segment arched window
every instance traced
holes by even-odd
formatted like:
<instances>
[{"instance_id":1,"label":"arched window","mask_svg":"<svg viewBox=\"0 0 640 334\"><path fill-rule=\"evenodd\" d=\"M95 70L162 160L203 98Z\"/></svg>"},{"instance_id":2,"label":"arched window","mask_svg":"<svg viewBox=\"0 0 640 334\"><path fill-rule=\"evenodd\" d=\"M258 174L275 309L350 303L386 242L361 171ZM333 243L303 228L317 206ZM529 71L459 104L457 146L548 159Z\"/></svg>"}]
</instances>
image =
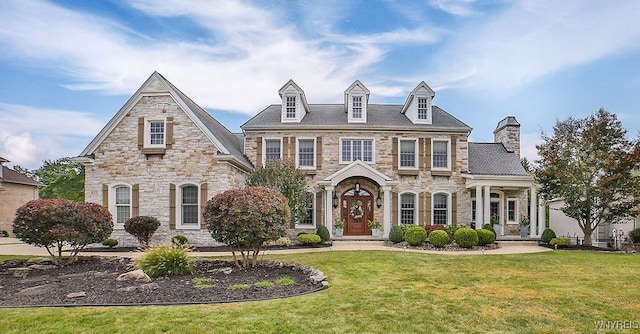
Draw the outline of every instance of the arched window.
<instances>
[{"instance_id":1,"label":"arched window","mask_svg":"<svg viewBox=\"0 0 640 334\"><path fill-rule=\"evenodd\" d=\"M412 193L404 193L400 195L400 223L406 225L416 225L416 195Z\"/></svg>"},{"instance_id":2,"label":"arched window","mask_svg":"<svg viewBox=\"0 0 640 334\"><path fill-rule=\"evenodd\" d=\"M449 195L445 193L437 193L433 195L433 224L442 224L446 225L449 221Z\"/></svg>"}]
</instances>

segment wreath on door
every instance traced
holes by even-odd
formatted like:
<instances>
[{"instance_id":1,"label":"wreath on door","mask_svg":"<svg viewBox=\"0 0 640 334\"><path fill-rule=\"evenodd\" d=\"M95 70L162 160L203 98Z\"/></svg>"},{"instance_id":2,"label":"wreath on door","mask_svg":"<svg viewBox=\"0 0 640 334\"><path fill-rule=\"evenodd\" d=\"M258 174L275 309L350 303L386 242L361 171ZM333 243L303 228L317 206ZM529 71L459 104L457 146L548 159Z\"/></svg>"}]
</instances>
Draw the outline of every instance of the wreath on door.
<instances>
[{"instance_id":1,"label":"wreath on door","mask_svg":"<svg viewBox=\"0 0 640 334\"><path fill-rule=\"evenodd\" d=\"M350 209L350 213L353 218L357 221L359 221L362 219L363 215L362 201L358 200L356 200Z\"/></svg>"}]
</instances>

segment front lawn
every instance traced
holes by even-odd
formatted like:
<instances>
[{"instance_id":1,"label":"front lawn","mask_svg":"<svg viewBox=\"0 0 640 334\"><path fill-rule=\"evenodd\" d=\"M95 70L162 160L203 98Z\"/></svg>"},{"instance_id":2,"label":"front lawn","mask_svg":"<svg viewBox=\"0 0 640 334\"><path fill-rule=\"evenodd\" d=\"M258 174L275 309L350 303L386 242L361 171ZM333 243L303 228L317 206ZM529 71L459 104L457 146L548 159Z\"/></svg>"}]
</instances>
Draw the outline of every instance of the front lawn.
<instances>
[{"instance_id":1,"label":"front lawn","mask_svg":"<svg viewBox=\"0 0 640 334\"><path fill-rule=\"evenodd\" d=\"M491 332L528 333L575 333L596 332L599 326L640 326L640 255L562 251L515 255L449 255L375 251L354 252L327 252L278 255L280 259L308 264L328 275L331 286L328 290L303 296L278 300L230 304L154 307L0 309L0 333L9 333L251 333L260 332L293 333L482 333Z\"/></svg>"}]
</instances>

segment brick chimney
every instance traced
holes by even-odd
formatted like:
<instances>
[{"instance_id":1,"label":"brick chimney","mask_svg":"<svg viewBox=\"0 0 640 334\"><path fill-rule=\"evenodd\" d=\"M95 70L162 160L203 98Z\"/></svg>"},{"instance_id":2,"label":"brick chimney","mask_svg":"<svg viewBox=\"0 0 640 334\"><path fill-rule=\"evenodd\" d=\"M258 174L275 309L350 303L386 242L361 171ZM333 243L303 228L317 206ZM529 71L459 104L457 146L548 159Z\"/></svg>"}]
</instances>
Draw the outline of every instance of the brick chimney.
<instances>
[{"instance_id":1,"label":"brick chimney","mask_svg":"<svg viewBox=\"0 0 640 334\"><path fill-rule=\"evenodd\" d=\"M507 150L513 152L520 158L520 125L514 116L508 116L500 121L494 131L494 142L503 144Z\"/></svg>"}]
</instances>

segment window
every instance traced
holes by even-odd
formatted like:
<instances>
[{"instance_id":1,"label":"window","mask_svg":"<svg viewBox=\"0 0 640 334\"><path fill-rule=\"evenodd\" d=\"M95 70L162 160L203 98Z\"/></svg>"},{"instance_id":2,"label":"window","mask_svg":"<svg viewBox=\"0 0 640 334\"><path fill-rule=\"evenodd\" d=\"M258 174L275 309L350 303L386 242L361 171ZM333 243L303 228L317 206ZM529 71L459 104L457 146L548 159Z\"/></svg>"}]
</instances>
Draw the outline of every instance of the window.
<instances>
[{"instance_id":1,"label":"window","mask_svg":"<svg viewBox=\"0 0 640 334\"><path fill-rule=\"evenodd\" d=\"M373 140L367 139L350 139L348 140L341 140L341 162L344 163L360 160L364 162L373 163Z\"/></svg>"},{"instance_id":2,"label":"window","mask_svg":"<svg viewBox=\"0 0 640 334\"><path fill-rule=\"evenodd\" d=\"M269 162L273 160L277 160L281 159L281 143L280 139L268 139L266 140L265 141L265 162Z\"/></svg>"},{"instance_id":3,"label":"window","mask_svg":"<svg viewBox=\"0 0 640 334\"><path fill-rule=\"evenodd\" d=\"M437 141L433 140L433 149L432 156L433 168L445 169L449 169L449 148L448 150L449 142L447 141Z\"/></svg>"},{"instance_id":4,"label":"window","mask_svg":"<svg viewBox=\"0 0 640 334\"><path fill-rule=\"evenodd\" d=\"M185 185L180 188L180 220L179 220L182 225L197 225L199 221L199 214L198 187L193 185Z\"/></svg>"},{"instance_id":5,"label":"window","mask_svg":"<svg viewBox=\"0 0 640 334\"><path fill-rule=\"evenodd\" d=\"M475 199L472 199L472 219L470 220L475 221L476 221L476 211L477 203Z\"/></svg>"},{"instance_id":6,"label":"window","mask_svg":"<svg viewBox=\"0 0 640 334\"><path fill-rule=\"evenodd\" d=\"M298 139L298 167L307 168L313 168L315 165L314 157L315 159L314 148L314 139Z\"/></svg>"},{"instance_id":7,"label":"window","mask_svg":"<svg viewBox=\"0 0 640 334\"><path fill-rule=\"evenodd\" d=\"M356 118L358 119L362 118L362 96L353 96L352 99L352 118Z\"/></svg>"},{"instance_id":8,"label":"window","mask_svg":"<svg viewBox=\"0 0 640 334\"><path fill-rule=\"evenodd\" d=\"M309 198L310 203L308 208L307 209L307 216L299 222L298 221L298 225L314 225L314 193L308 192L307 194Z\"/></svg>"},{"instance_id":9,"label":"window","mask_svg":"<svg viewBox=\"0 0 640 334\"><path fill-rule=\"evenodd\" d=\"M514 199L508 199L507 202L507 213L508 221L511 222L516 222L517 212L517 201Z\"/></svg>"},{"instance_id":10,"label":"window","mask_svg":"<svg viewBox=\"0 0 640 334\"><path fill-rule=\"evenodd\" d=\"M415 203L416 195L411 193L405 193L400 195L400 223L407 225L414 225L416 222L416 216L415 211L416 206Z\"/></svg>"},{"instance_id":11,"label":"window","mask_svg":"<svg viewBox=\"0 0 640 334\"><path fill-rule=\"evenodd\" d=\"M296 116L296 96L286 96L286 118L295 118Z\"/></svg>"},{"instance_id":12,"label":"window","mask_svg":"<svg viewBox=\"0 0 640 334\"><path fill-rule=\"evenodd\" d=\"M147 119L144 123L144 147L149 148L164 148L166 143L166 121L163 119L157 119L151 120Z\"/></svg>"},{"instance_id":13,"label":"window","mask_svg":"<svg viewBox=\"0 0 640 334\"><path fill-rule=\"evenodd\" d=\"M416 168L416 140L400 140L400 167L411 168Z\"/></svg>"},{"instance_id":14,"label":"window","mask_svg":"<svg viewBox=\"0 0 640 334\"><path fill-rule=\"evenodd\" d=\"M131 218L131 188L128 186L116 186L114 190L115 192L115 215L114 219L115 223L120 224L124 224L127 220Z\"/></svg>"},{"instance_id":15,"label":"window","mask_svg":"<svg viewBox=\"0 0 640 334\"><path fill-rule=\"evenodd\" d=\"M428 118L428 105L429 103L428 98L423 97L419 97L418 99L417 97L417 115L419 120L427 120Z\"/></svg>"},{"instance_id":16,"label":"window","mask_svg":"<svg viewBox=\"0 0 640 334\"><path fill-rule=\"evenodd\" d=\"M438 193L433 196L433 224L448 224L448 195L443 193Z\"/></svg>"}]
</instances>

